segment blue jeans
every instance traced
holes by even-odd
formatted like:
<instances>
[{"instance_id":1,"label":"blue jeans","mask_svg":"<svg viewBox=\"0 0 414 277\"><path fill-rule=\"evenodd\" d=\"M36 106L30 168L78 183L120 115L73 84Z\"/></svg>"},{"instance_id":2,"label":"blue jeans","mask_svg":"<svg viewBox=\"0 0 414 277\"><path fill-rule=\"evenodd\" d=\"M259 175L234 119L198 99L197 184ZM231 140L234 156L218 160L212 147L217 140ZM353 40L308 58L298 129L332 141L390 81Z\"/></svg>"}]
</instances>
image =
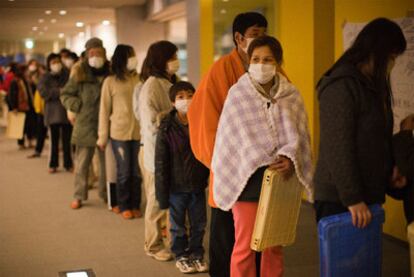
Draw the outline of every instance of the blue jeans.
<instances>
[{"instance_id":1,"label":"blue jeans","mask_svg":"<svg viewBox=\"0 0 414 277\"><path fill-rule=\"evenodd\" d=\"M141 183L142 179L139 171L138 162L138 154L140 146L139 141L120 141L111 139L112 148L114 153L117 169L117 180L116 189L118 205L121 211L137 209L140 209L141 193Z\"/></svg>"},{"instance_id":2,"label":"blue jeans","mask_svg":"<svg viewBox=\"0 0 414 277\"><path fill-rule=\"evenodd\" d=\"M204 190L201 192L179 193L171 193L169 200L170 221L171 225L170 229L172 240L171 250L175 255L177 260L183 256L195 259L202 259L204 255L203 240L207 221L206 210L206 199ZM185 223L187 212L190 223L190 236L188 239Z\"/></svg>"}]
</instances>

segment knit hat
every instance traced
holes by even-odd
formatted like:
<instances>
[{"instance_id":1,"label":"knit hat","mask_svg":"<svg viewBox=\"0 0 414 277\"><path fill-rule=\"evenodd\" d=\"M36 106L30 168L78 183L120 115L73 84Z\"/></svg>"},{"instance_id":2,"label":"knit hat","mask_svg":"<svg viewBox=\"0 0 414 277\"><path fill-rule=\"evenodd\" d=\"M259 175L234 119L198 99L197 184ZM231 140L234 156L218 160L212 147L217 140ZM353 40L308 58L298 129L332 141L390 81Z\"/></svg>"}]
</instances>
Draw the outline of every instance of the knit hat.
<instances>
[{"instance_id":1,"label":"knit hat","mask_svg":"<svg viewBox=\"0 0 414 277\"><path fill-rule=\"evenodd\" d=\"M92 38L91 38L85 43L85 47L87 51L88 50L92 48L103 48L103 43L101 39L94 37Z\"/></svg>"}]
</instances>

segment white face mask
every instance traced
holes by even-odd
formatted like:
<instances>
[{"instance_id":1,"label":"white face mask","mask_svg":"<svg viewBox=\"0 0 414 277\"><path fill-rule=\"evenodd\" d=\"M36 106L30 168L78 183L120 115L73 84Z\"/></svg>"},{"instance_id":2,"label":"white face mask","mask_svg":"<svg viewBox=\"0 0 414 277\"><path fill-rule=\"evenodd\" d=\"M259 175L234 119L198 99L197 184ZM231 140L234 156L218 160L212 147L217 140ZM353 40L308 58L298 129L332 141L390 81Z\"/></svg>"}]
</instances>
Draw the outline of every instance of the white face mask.
<instances>
[{"instance_id":1,"label":"white face mask","mask_svg":"<svg viewBox=\"0 0 414 277\"><path fill-rule=\"evenodd\" d=\"M29 69L30 72L35 72L37 70L37 66L35 65L30 65L28 69Z\"/></svg>"},{"instance_id":2,"label":"white face mask","mask_svg":"<svg viewBox=\"0 0 414 277\"><path fill-rule=\"evenodd\" d=\"M186 99L182 100L176 100L174 105L177 111L178 111L184 114L187 114L188 108L191 102L191 99Z\"/></svg>"},{"instance_id":3,"label":"white face mask","mask_svg":"<svg viewBox=\"0 0 414 277\"><path fill-rule=\"evenodd\" d=\"M246 42L246 47L241 47L242 50L247 54L249 46L251 43L255 38L245 38Z\"/></svg>"},{"instance_id":4,"label":"white face mask","mask_svg":"<svg viewBox=\"0 0 414 277\"><path fill-rule=\"evenodd\" d=\"M127 65L127 69L130 71L136 70L137 64L138 66L138 61L136 57L135 56L133 57L128 58Z\"/></svg>"},{"instance_id":5,"label":"white face mask","mask_svg":"<svg viewBox=\"0 0 414 277\"><path fill-rule=\"evenodd\" d=\"M258 63L260 64L250 64L249 66L249 70L248 70L251 77L260 84L265 84L269 82L275 76L276 72L276 66L271 64L262 64Z\"/></svg>"},{"instance_id":6,"label":"white face mask","mask_svg":"<svg viewBox=\"0 0 414 277\"><path fill-rule=\"evenodd\" d=\"M103 67L104 63L104 59L102 57L98 57L94 56L96 57L90 57L88 60L89 65L94 68L99 69Z\"/></svg>"},{"instance_id":7,"label":"white face mask","mask_svg":"<svg viewBox=\"0 0 414 277\"><path fill-rule=\"evenodd\" d=\"M73 65L74 64L74 60L69 58L66 58L62 60L63 64L68 68L70 69Z\"/></svg>"},{"instance_id":8,"label":"white face mask","mask_svg":"<svg viewBox=\"0 0 414 277\"><path fill-rule=\"evenodd\" d=\"M60 63L54 63L50 65L51 73L54 74L59 74L61 72L62 68L62 64Z\"/></svg>"},{"instance_id":9,"label":"white face mask","mask_svg":"<svg viewBox=\"0 0 414 277\"><path fill-rule=\"evenodd\" d=\"M171 61L167 63L167 72L172 75L176 73L176 71L177 73L180 67L180 63L178 59Z\"/></svg>"}]
</instances>

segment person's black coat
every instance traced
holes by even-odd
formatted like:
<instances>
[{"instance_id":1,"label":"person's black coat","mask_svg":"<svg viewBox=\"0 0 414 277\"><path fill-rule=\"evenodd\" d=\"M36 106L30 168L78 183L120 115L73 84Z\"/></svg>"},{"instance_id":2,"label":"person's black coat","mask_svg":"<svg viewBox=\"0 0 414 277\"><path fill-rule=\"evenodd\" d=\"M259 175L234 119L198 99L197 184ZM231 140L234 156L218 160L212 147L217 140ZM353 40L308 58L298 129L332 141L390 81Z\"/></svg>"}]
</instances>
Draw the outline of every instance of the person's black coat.
<instances>
[{"instance_id":1,"label":"person's black coat","mask_svg":"<svg viewBox=\"0 0 414 277\"><path fill-rule=\"evenodd\" d=\"M188 127L181 124L177 118L177 111L173 110L161 122L157 136L155 151L155 177L156 197L159 203L161 209L165 209L169 207L169 197L170 193L185 192L195 192L204 191L208 183L209 170L201 163L197 160L192 152L189 140Z\"/></svg>"},{"instance_id":2,"label":"person's black coat","mask_svg":"<svg viewBox=\"0 0 414 277\"><path fill-rule=\"evenodd\" d=\"M407 179L407 184L404 188L398 189L389 188L386 193L395 199L399 200L403 200L403 206L406 219L408 224L414 221L414 132L411 130L404 130L399 132L393 136L393 148L394 158L401 175L405 176Z\"/></svg>"},{"instance_id":3,"label":"person's black coat","mask_svg":"<svg viewBox=\"0 0 414 277\"><path fill-rule=\"evenodd\" d=\"M356 204L363 201L367 204L381 203L385 202L385 191L391 179L393 165L392 150L392 140L393 118L390 97L384 97L385 94L376 90L372 82L355 67L351 65L342 65L323 77L318 86L320 110L320 138L319 155L314 178L315 194L315 200L339 203L346 207Z\"/></svg>"}]
</instances>

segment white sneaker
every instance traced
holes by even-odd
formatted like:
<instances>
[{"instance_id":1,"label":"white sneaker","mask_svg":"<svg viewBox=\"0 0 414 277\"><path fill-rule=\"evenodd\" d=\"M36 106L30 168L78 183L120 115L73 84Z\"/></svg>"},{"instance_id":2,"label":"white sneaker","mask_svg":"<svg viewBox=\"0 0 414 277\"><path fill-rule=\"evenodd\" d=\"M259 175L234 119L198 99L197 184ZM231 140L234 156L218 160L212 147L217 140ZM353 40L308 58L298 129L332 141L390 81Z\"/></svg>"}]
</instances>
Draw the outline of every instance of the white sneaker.
<instances>
[{"instance_id":1,"label":"white sneaker","mask_svg":"<svg viewBox=\"0 0 414 277\"><path fill-rule=\"evenodd\" d=\"M156 252L146 251L146 254L151 257L158 261L168 261L172 259L172 255L171 252L166 249L161 249L160 251Z\"/></svg>"},{"instance_id":2,"label":"white sneaker","mask_svg":"<svg viewBox=\"0 0 414 277\"><path fill-rule=\"evenodd\" d=\"M192 262L197 271L198 272L202 273L204 272L208 272L209 268L208 263L206 262L202 259L193 259Z\"/></svg>"},{"instance_id":3,"label":"white sneaker","mask_svg":"<svg viewBox=\"0 0 414 277\"><path fill-rule=\"evenodd\" d=\"M197 272L197 270L192 262L186 257L180 257L176 262L176 266L180 271L181 273L185 273L185 274Z\"/></svg>"}]
</instances>

